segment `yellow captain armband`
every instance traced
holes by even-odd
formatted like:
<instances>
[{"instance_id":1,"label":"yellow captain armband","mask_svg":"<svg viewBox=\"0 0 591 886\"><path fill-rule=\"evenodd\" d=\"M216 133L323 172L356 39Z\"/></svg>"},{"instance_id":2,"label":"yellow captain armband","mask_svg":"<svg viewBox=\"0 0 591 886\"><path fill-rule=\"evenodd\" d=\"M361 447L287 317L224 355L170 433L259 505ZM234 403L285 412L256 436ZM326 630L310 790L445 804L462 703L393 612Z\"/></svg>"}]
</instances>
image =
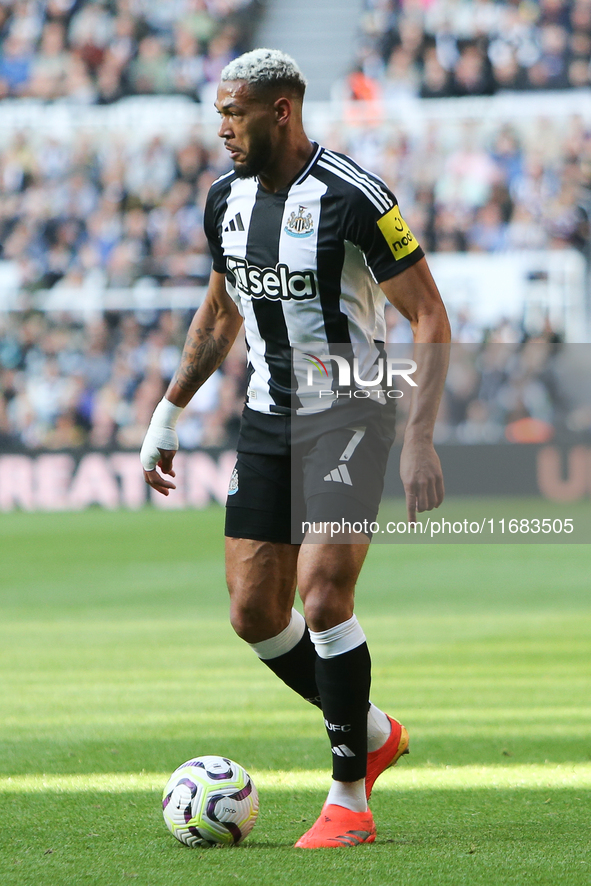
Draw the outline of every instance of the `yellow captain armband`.
<instances>
[{"instance_id":1,"label":"yellow captain armband","mask_svg":"<svg viewBox=\"0 0 591 886\"><path fill-rule=\"evenodd\" d=\"M399 260L411 254L414 250L418 248L419 244L402 217L398 206L395 206L379 219L377 223L379 228L388 244L395 259Z\"/></svg>"}]
</instances>

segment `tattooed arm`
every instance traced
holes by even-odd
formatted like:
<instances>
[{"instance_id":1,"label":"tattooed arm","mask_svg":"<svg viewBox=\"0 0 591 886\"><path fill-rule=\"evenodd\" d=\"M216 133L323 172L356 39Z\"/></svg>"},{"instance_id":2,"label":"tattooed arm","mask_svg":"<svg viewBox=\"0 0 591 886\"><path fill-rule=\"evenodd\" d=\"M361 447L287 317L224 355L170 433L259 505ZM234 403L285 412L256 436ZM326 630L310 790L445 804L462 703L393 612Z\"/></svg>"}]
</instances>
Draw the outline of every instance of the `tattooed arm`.
<instances>
[{"instance_id":1,"label":"tattooed arm","mask_svg":"<svg viewBox=\"0 0 591 886\"><path fill-rule=\"evenodd\" d=\"M212 271L206 298L194 316L187 335L179 367L163 399L157 406L145 437L140 456L146 482L157 491L166 496L176 486L161 474L174 477L173 460L178 444L175 428L177 418L194 394L225 359L238 333L242 319L235 304L225 291L225 275Z\"/></svg>"},{"instance_id":2,"label":"tattooed arm","mask_svg":"<svg viewBox=\"0 0 591 886\"><path fill-rule=\"evenodd\" d=\"M208 290L205 300L194 316L187 335L179 367L165 395L167 400L180 407L185 407L199 388L221 364L227 355L238 333L242 320L235 304L225 291L225 275L212 271Z\"/></svg>"}]
</instances>

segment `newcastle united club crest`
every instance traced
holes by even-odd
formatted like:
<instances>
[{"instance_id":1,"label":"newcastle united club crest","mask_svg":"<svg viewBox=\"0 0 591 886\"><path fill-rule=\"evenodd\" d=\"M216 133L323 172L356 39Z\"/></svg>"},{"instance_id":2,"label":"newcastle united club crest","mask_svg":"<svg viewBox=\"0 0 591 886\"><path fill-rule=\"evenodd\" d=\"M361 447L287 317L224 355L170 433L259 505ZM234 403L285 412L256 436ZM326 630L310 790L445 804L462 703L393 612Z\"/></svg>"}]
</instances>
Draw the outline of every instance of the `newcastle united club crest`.
<instances>
[{"instance_id":1,"label":"newcastle united club crest","mask_svg":"<svg viewBox=\"0 0 591 886\"><path fill-rule=\"evenodd\" d=\"M314 232L312 215L310 213L304 214L307 207L300 205L298 213L292 212L284 229L288 235L299 238L303 238L311 236Z\"/></svg>"}]
</instances>

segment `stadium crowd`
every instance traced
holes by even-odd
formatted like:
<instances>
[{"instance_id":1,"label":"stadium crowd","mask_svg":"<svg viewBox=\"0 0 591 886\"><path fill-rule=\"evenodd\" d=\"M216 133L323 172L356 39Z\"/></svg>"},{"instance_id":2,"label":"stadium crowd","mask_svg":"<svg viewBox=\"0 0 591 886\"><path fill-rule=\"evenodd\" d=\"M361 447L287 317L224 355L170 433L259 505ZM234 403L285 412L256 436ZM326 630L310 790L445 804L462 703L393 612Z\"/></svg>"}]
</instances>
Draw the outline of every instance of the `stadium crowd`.
<instances>
[{"instance_id":1,"label":"stadium crowd","mask_svg":"<svg viewBox=\"0 0 591 886\"><path fill-rule=\"evenodd\" d=\"M587 87L591 82L591 3L587 0L398 0L365 0L356 68L348 83L352 95L359 97L375 97L379 92L386 98L397 98L402 94L433 98L473 95L490 95L501 90L544 90Z\"/></svg>"},{"instance_id":2,"label":"stadium crowd","mask_svg":"<svg viewBox=\"0 0 591 886\"><path fill-rule=\"evenodd\" d=\"M146 275L158 282L202 282L209 276L210 258L202 227L202 208L210 184L218 175L215 159L196 138L178 147L164 137L156 136L141 144L127 140L112 139L102 143L90 142L84 133L69 141L17 133L0 156L0 259L17 262L23 286L29 290L50 288L56 284L74 286L90 282L117 287L129 286Z\"/></svg>"},{"instance_id":3,"label":"stadium crowd","mask_svg":"<svg viewBox=\"0 0 591 886\"><path fill-rule=\"evenodd\" d=\"M36 290L66 287L127 287L148 279L166 287L205 284L211 261L202 228L202 207L210 182L226 168L217 147L207 148L195 132L183 144L173 144L164 134L141 143L116 139L91 144L83 133L66 142L34 134L13 136L0 161L0 258L18 265L23 287L34 297ZM582 242L576 204L578 191L591 164L591 136L580 118L568 121L544 119L543 140L536 128L518 122L481 125L435 121L425 128L406 131L400 126L334 127L328 145L345 151L384 177L397 194L411 229L429 251L498 251L523 248L547 249ZM26 315L0 314L0 440L5 448L138 447L150 416L178 360L188 317L175 313L115 312L84 322L73 316L32 311ZM183 446L231 445L241 408L244 362L239 350L188 408L179 429ZM480 395L478 386L467 394L446 393L440 439L471 441L502 439L516 409L493 406ZM554 407L546 382L533 381L527 390L540 392L523 411L545 422ZM481 333L467 316L452 317L457 341L478 341ZM504 322L488 338L509 343L520 340L522 333ZM408 341L408 330L393 311L390 317L390 341Z\"/></svg>"},{"instance_id":4,"label":"stadium crowd","mask_svg":"<svg viewBox=\"0 0 591 886\"><path fill-rule=\"evenodd\" d=\"M70 102L107 104L127 95L164 94L168 93L185 94L197 100L204 84L217 81L221 70L232 58L250 46L250 36L259 11L259 0L171 0L157 4L149 0L52 0L4 0L0 5L0 97L27 97L50 100L67 97Z\"/></svg>"},{"instance_id":5,"label":"stadium crowd","mask_svg":"<svg viewBox=\"0 0 591 886\"><path fill-rule=\"evenodd\" d=\"M14 314L0 315L0 450L139 448L155 404L159 401L178 363L189 317L180 312L139 312L120 311L82 320L72 315L32 312L25 317ZM475 443L544 441L562 430L591 431L591 415L567 394L559 338L549 329L536 338L525 340L520 328L505 321L487 331L485 344L456 344L436 433L439 442ZM235 440L245 389L245 345L240 340L228 359L192 400L177 425L182 448L231 446ZM388 309L389 343L403 346L409 337L396 311ZM403 426L405 409L399 414Z\"/></svg>"},{"instance_id":6,"label":"stadium crowd","mask_svg":"<svg viewBox=\"0 0 591 886\"><path fill-rule=\"evenodd\" d=\"M196 131L181 140L163 126L161 134L93 138L75 127L71 136L31 130L0 133L0 261L17 266L22 290L32 296L39 290L131 287L145 280L167 288L203 285L212 266L202 227L203 204L211 182L228 168L222 152ZM365 125L335 124L323 140L328 147L346 152L383 177L397 195L409 226L429 252L494 252L584 245L588 238L578 204L582 189L591 185L591 133L582 117L525 119L514 116L509 120L426 120L419 126L399 120ZM259 0L181 0L159 5L143 0L22 0L0 3L0 95L103 104L129 94L185 93L196 99L204 84L215 81L227 60L247 46ZM178 362L189 316L179 311L115 311L89 316L31 310L21 314L0 312L0 449L138 448L153 410ZM539 3L450 0L366 0L359 69L350 81L352 92L380 89L384 95L449 95L490 93L498 89L585 85L591 44L591 0L543 0ZM438 428L439 439L485 443L510 438L509 426L533 418L541 435L556 427L589 428L591 420L564 405L552 366L558 345L550 329L532 351L521 330L504 320L485 334L486 348L455 352ZM242 405L245 354L241 345L195 398L177 426L183 447L232 445ZM452 317L456 341L480 341L482 333L465 314ZM410 330L393 310L388 313L390 343L407 343ZM532 357L546 347L549 363ZM534 426L522 424L515 440Z\"/></svg>"},{"instance_id":7,"label":"stadium crowd","mask_svg":"<svg viewBox=\"0 0 591 886\"><path fill-rule=\"evenodd\" d=\"M336 127L329 146L349 153L364 166L377 172L390 186L398 198L410 227L429 252L494 252L517 249L545 249L583 246L579 203L584 189L591 180L591 130L581 117L574 116L569 119L550 117L492 121L473 119L450 121L434 119L416 130L402 122L360 127Z\"/></svg>"},{"instance_id":8,"label":"stadium crowd","mask_svg":"<svg viewBox=\"0 0 591 886\"><path fill-rule=\"evenodd\" d=\"M29 291L93 283L99 286L126 287L145 277L164 285L202 284L209 276L210 258L202 227L203 204L211 182L228 167L218 147L206 147L197 132L178 145L163 133L142 142L120 138L91 142L85 132L61 141L50 135L16 132L0 155L0 260L16 263L23 287ZM591 181L591 134L581 118L575 117L565 123L564 119L489 123L435 121L417 131L399 124L368 127L335 127L326 140L328 147L342 150L382 176L397 195L411 229L429 252L492 252L510 249L582 246L580 213L577 207L582 186Z\"/></svg>"},{"instance_id":9,"label":"stadium crowd","mask_svg":"<svg viewBox=\"0 0 591 886\"><path fill-rule=\"evenodd\" d=\"M84 321L65 314L56 315L34 312L24 318L14 313L0 317L0 444L27 449L75 449L79 447L135 449L140 445L155 405L160 399L179 361L189 318L180 313L165 311L139 317L131 312L113 312ZM227 445L235 433L242 406L245 384L245 349L238 344L222 367L195 396L179 424L179 435L182 445L189 448Z\"/></svg>"}]
</instances>

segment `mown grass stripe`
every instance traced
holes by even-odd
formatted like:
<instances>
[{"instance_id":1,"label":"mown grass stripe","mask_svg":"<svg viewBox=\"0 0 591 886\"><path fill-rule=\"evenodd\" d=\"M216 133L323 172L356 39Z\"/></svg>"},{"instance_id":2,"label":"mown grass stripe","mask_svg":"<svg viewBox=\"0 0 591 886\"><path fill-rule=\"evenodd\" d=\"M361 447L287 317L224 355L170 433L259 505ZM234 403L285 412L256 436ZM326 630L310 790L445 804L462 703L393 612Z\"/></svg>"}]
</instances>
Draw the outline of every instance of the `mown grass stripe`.
<instances>
[{"instance_id":1,"label":"mown grass stripe","mask_svg":"<svg viewBox=\"0 0 591 886\"><path fill-rule=\"evenodd\" d=\"M384 789L405 791L419 790L522 789L560 789L569 788L586 790L591 788L591 764L578 764L552 765L464 766L429 767L412 769L402 768L384 774L376 786L376 790ZM149 792L162 790L170 773L146 772L137 774L121 773L95 773L71 775L25 775L0 778L0 793L77 793L81 792L104 793ZM284 771L280 770L260 771L253 770L251 774L259 789L266 790L293 788L298 789L316 789L325 787L329 779L328 772L321 770Z\"/></svg>"}]
</instances>

